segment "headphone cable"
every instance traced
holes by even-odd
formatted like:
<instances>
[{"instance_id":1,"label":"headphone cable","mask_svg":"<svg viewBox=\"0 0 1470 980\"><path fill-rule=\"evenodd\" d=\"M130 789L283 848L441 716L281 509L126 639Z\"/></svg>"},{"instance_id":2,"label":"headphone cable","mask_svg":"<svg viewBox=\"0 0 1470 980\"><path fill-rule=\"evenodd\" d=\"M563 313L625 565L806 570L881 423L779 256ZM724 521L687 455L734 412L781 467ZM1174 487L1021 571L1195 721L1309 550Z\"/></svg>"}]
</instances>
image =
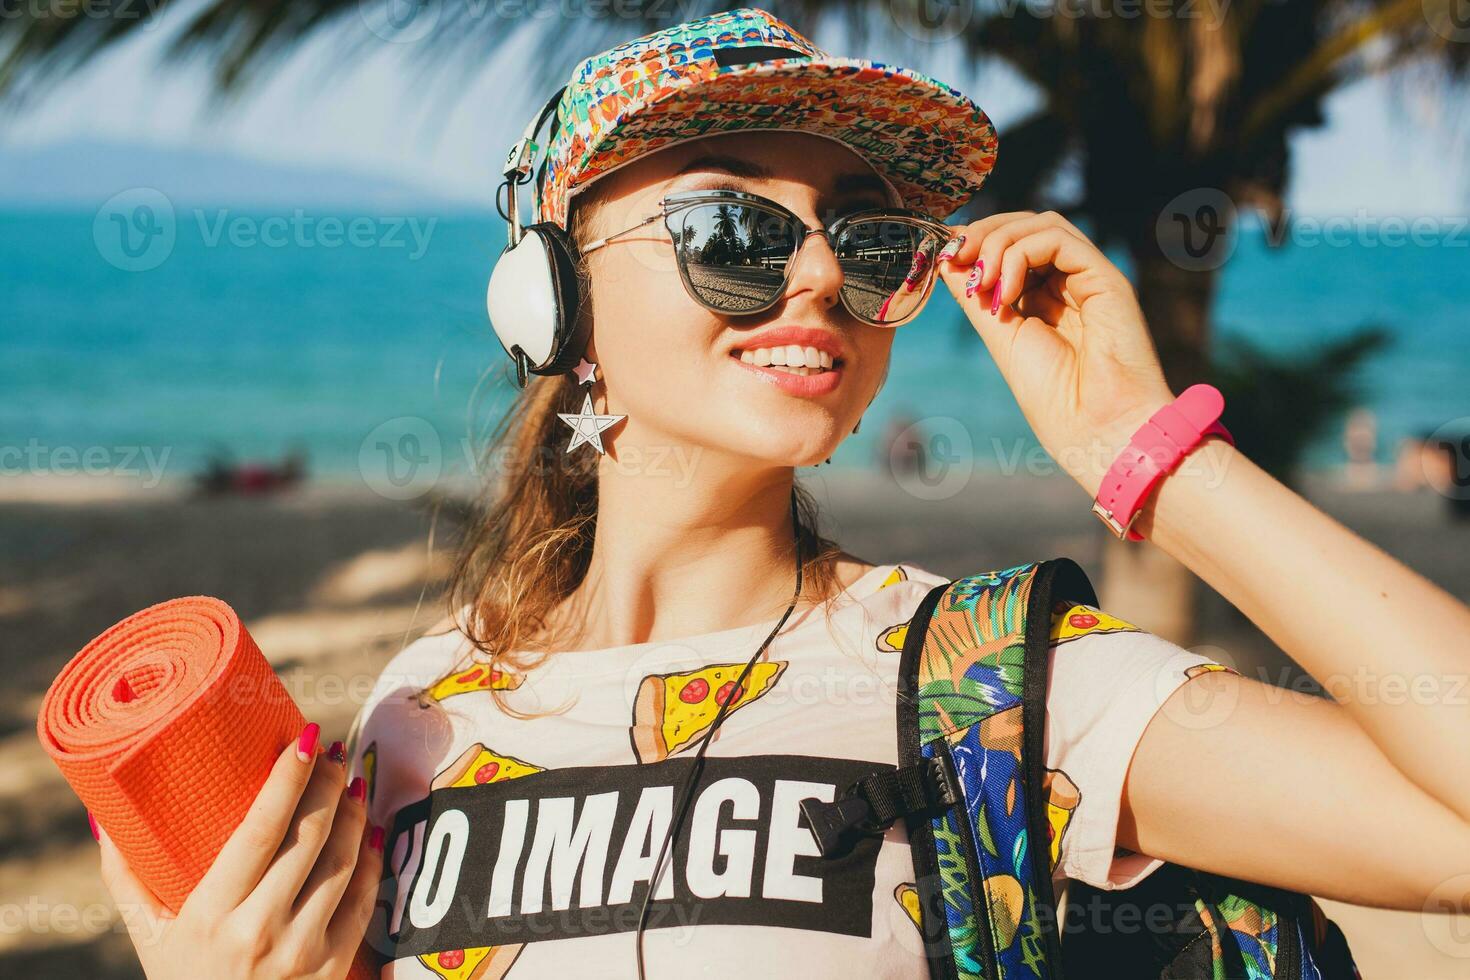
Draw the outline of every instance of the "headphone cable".
<instances>
[{"instance_id":1,"label":"headphone cable","mask_svg":"<svg viewBox=\"0 0 1470 980\"><path fill-rule=\"evenodd\" d=\"M747 662L699 745L683 784L680 802L673 821L664 836L642 904L635 937L638 979L646 980L643 940L652 898L660 883L671 843L681 829L701 773L707 747L722 723L732 704L739 699L748 676L793 612L802 590L803 570L800 529L795 488L792 489L791 512L796 544L796 588L790 603L770 633Z\"/></svg>"}]
</instances>

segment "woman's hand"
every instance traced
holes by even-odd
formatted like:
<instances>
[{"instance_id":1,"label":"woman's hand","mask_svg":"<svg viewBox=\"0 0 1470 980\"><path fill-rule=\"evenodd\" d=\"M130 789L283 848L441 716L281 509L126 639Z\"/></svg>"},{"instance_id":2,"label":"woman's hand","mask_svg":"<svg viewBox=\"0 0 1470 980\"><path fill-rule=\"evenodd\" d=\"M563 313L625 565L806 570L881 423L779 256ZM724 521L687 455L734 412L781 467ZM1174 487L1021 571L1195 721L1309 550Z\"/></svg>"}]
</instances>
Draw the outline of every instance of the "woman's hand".
<instances>
[{"instance_id":1,"label":"woman's hand","mask_svg":"<svg viewBox=\"0 0 1470 980\"><path fill-rule=\"evenodd\" d=\"M1131 284L1088 238L1057 213L1009 212L953 229L965 238L956 251L952 241L945 253L953 256L939 263L939 272L986 345L1043 448L1093 496L1114 457L1148 416L1174 398L1164 376Z\"/></svg>"},{"instance_id":2,"label":"woman's hand","mask_svg":"<svg viewBox=\"0 0 1470 980\"><path fill-rule=\"evenodd\" d=\"M363 785L359 777L345 791L344 752L319 753L313 724L281 754L247 814L174 917L129 867L101 827L102 878L123 916L148 980L171 978L342 978L348 973L374 907L381 864L382 833L376 828L367 835Z\"/></svg>"}]
</instances>

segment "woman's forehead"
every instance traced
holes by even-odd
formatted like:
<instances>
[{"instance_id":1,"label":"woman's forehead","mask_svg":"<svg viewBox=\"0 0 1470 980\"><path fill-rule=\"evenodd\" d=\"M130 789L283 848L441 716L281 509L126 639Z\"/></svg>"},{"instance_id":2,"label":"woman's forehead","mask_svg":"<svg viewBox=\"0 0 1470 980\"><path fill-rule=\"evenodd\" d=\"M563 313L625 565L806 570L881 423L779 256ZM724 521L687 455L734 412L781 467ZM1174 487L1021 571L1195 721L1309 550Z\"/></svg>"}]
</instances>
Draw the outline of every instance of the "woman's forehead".
<instances>
[{"instance_id":1,"label":"woman's forehead","mask_svg":"<svg viewBox=\"0 0 1470 980\"><path fill-rule=\"evenodd\" d=\"M615 190L630 192L656 184L665 186L688 174L711 173L756 183L784 183L811 186L819 199L834 200L866 194L895 203L902 203L889 182L859 154L836 140L810 132L746 131L701 137L658 150L609 175L622 186Z\"/></svg>"}]
</instances>

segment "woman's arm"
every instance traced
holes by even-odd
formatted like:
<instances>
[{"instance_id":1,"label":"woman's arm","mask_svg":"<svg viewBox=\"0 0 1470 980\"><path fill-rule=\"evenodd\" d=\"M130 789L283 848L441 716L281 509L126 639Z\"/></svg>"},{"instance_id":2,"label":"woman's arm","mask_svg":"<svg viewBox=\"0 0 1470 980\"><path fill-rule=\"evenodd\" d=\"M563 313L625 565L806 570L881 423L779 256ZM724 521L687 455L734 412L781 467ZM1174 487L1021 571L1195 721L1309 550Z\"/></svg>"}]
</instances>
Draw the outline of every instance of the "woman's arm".
<instances>
[{"instance_id":1,"label":"woman's arm","mask_svg":"<svg viewBox=\"0 0 1470 980\"><path fill-rule=\"evenodd\" d=\"M1387 758L1411 780L1470 824L1470 609L1386 553L1356 535L1275 480L1229 444L1212 438L1194 451L1198 464L1166 476L1135 528L1216 589L1323 685Z\"/></svg>"},{"instance_id":2,"label":"woman's arm","mask_svg":"<svg viewBox=\"0 0 1470 980\"><path fill-rule=\"evenodd\" d=\"M1210 870L1360 903L1417 909L1446 896L1443 884L1470 869L1470 609L1320 512L1221 440L1209 439L1160 483L1135 528L1216 588L1325 686L1337 703L1296 695L1235 675L1205 674L1177 690L1146 730L1132 761L1122 803L1118 840L1147 854ZM1092 495L1115 455L1141 423L1171 398L1130 283L1084 235L1059 215L999 214L961 229L967 239L940 272L989 349L1042 445ZM1448 899L1462 907L1470 900L1467 877Z\"/></svg>"}]
</instances>

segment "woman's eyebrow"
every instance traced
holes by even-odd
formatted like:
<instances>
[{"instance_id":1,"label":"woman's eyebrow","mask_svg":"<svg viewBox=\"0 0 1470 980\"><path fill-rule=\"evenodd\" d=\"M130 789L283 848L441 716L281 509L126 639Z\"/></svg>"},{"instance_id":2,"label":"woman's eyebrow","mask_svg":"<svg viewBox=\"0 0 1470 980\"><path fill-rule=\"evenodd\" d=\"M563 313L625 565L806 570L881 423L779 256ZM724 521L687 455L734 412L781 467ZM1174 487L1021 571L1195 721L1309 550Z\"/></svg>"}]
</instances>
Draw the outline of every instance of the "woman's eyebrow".
<instances>
[{"instance_id":1,"label":"woman's eyebrow","mask_svg":"<svg viewBox=\"0 0 1470 980\"><path fill-rule=\"evenodd\" d=\"M724 171L738 177L755 180L770 180L774 174L767 168L751 161L735 157L720 155L702 155L690 161L674 175L678 176L697 170L717 170Z\"/></svg>"}]
</instances>

